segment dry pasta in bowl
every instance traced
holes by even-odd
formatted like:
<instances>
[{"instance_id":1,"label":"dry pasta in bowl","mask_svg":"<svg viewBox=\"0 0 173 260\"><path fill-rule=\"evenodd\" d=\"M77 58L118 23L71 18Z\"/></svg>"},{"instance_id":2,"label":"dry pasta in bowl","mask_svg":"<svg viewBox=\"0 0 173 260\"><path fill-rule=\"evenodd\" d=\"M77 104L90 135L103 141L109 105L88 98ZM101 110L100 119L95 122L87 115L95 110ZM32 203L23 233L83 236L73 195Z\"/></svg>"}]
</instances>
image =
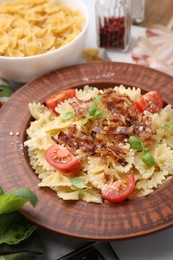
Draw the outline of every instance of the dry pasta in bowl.
<instances>
[{"instance_id":1,"label":"dry pasta in bowl","mask_svg":"<svg viewBox=\"0 0 173 260\"><path fill-rule=\"evenodd\" d=\"M88 31L89 21L89 12L82 0L75 0L71 1L67 0L0 0L0 68L1 66L0 77L11 81L24 83L44 75L61 68L75 64L80 58L85 45Z\"/></svg>"},{"instance_id":2,"label":"dry pasta in bowl","mask_svg":"<svg viewBox=\"0 0 173 260\"><path fill-rule=\"evenodd\" d=\"M1 37L0 46L0 56L20 57L31 56L46 53L66 45L75 39L81 33L85 20L79 9L72 9L71 7L59 0L54 1L52 0L16 0L11 2L5 1L0 5L0 26L1 30L0 33Z\"/></svg>"},{"instance_id":3,"label":"dry pasta in bowl","mask_svg":"<svg viewBox=\"0 0 173 260\"><path fill-rule=\"evenodd\" d=\"M172 134L173 128L173 110L170 104L163 107L163 99L157 91L152 91L142 95L141 90L137 88L120 85L113 88L107 88L99 89L95 87L87 86L81 89L71 89L65 90L46 99L44 104L36 103L29 103L29 110L34 120L32 120L27 130L27 139L24 144L28 149L28 154L31 165L40 180L39 187L48 187L57 192L58 197L64 200L82 200L87 202L102 203L106 201L115 202L120 202L127 199L134 199L139 197L148 195L157 189L173 176L173 138Z\"/></svg>"}]
</instances>

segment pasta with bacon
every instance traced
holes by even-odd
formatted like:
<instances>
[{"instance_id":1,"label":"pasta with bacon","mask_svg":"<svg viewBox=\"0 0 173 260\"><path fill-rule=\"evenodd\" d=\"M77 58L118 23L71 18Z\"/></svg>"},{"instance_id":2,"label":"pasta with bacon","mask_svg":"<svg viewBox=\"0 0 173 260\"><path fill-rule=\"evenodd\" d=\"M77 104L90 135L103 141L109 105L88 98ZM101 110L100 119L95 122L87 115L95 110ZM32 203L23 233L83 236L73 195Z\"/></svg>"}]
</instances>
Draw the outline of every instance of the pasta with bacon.
<instances>
[{"instance_id":1,"label":"pasta with bacon","mask_svg":"<svg viewBox=\"0 0 173 260\"><path fill-rule=\"evenodd\" d=\"M154 113L146 111L142 114L136 111L134 103L142 95L140 89L121 86L117 86L113 88L107 88L100 90L94 87L85 86L83 89L76 89L76 96L65 100L56 106L56 114L44 105L37 103L29 104L29 110L34 118L27 130L28 137L24 144L28 149L28 153L31 165L40 179L39 187L49 187L57 192L58 197L67 200L82 200L88 202L99 203L103 202L101 192L105 184L111 184L128 175L133 174L135 178L135 187L128 199L132 199L147 195L156 190L173 176L173 145L172 128L170 127L173 123L173 110L171 105L167 105L158 112ZM56 143L71 150L80 163L80 167L76 171L72 177L65 174L48 163L45 156L46 150ZM144 145L150 152L154 159L154 164L150 166L145 163L142 159L142 151L133 149L129 141L129 137L134 135L138 136L142 140ZM101 116L96 117L92 116L91 104L97 104L99 112ZM79 181L79 186L76 188L72 180ZM88 111L90 111L90 116L87 118ZM132 125L128 119L131 118ZM114 100L116 105L110 100Z\"/></svg>"}]
</instances>

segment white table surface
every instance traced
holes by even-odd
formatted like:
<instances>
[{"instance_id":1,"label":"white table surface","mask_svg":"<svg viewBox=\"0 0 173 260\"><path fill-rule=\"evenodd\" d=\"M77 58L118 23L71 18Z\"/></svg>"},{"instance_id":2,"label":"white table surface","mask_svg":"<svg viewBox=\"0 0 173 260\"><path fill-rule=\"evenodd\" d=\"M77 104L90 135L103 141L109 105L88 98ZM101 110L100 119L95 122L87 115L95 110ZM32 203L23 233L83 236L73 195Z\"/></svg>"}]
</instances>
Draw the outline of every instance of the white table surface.
<instances>
[{"instance_id":1,"label":"white table surface","mask_svg":"<svg viewBox=\"0 0 173 260\"><path fill-rule=\"evenodd\" d=\"M173 260L173 227L160 231L156 233L148 235L143 237L139 237L131 239L110 242L115 250L117 254L121 260ZM45 251L43 255L37 259L40 260L55 260L81 246L87 242L76 238L72 238L43 229L39 229L40 234L42 238ZM131 51L133 47L138 36L145 34L145 28L143 28L132 26L132 39L130 48L127 53L121 53L109 51L108 54L109 58L115 61L120 61L133 63L131 56ZM82 0L89 9L90 17L90 22L87 40L85 48L93 48L97 47L96 40L96 35L94 13L94 6L95 0ZM105 259L109 260L109 259L113 260L113 258L107 258Z\"/></svg>"}]
</instances>

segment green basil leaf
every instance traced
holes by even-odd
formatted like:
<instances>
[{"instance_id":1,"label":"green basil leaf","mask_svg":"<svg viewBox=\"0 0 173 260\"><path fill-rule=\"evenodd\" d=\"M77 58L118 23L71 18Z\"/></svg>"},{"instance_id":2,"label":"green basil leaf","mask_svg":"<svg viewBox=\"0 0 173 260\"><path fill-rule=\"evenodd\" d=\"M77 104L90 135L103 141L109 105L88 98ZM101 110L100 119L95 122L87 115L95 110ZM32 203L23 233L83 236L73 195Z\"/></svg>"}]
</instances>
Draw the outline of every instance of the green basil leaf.
<instances>
[{"instance_id":1,"label":"green basil leaf","mask_svg":"<svg viewBox=\"0 0 173 260\"><path fill-rule=\"evenodd\" d=\"M13 194L8 194L6 193L0 196L0 214L9 213L13 212L20 209L27 201L27 199L17 196Z\"/></svg>"},{"instance_id":2,"label":"green basil leaf","mask_svg":"<svg viewBox=\"0 0 173 260\"><path fill-rule=\"evenodd\" d=\"M36 195L29 189L25 188L19 188L17 189L16 189L12 191L10 191L10 194L13 194L17 196L21 197L25 199L31 203L33 207L35 207L38 201L38 199Z\"/></svg>"},{"instance_id":3,"label":"green basil leaf","mask_svg":"<svg viewBox=\"0 0 173 260\"><path fill-rule=\"evenodd\" d=\"M2 83L0 78L0 97L10 97L11 96L13 92L9 84L7 85L4 84L6 83Z\"/></svg>"},{"instance_id":4,"label":"green basil leaf","mask_svg":"<svg viewBox=\"0 0 173 260\"><path fill-rule=\"evenodd\" d=\"M100 108L98 111L97 109L94 115L96 117L103 117L103 112Z\"/></svg>"},{"instance_id":5,"label":"green basil leaf","mask_svg":"<svg viewBox=\"0 0 173 260\"><path fill-rule=\"evenodd\" d=\"M5 243L11 245L17 244L23 240L27 239L33 232L33 231L37 229L37 227L30 222L19 214L18 212L12 212L14 213L0 215L0 244L3 243Z\"/></svg>"},{"instance_id":6,"label":"green basil leaf","mask_svg":"<svg viewBox=\"0 0 173 260\"><path fill-rule=\"evenodd\" d=\"M9 193L5 193L0 196L0 214L9 213L13 212L20 209L24 204L28 201L35 207L38 201L38 199L34 193L30 190L26 188L20 188L15 190L14 190Z\"/></svg>"},{"instance_id":7,"label":"green basil leaf","mask_svg":"<svg viewBox=\"0 0 173 260\"><path fill-rule=\"evenodd\" d=\"M72 118L73 116L73 115L72 111L68 111L70 112L67 112L63 115L60 117L64 120L68 120Z\"/></svg>"},{"instance_id":8,"label":"green basil leaf","mask_svg":"<svg viewBox=\"0 0 173 260\"><path fill-rule=\"evenodd\" d=\"M24 240L17 244L7 245L9 244L4 243L0 244L0 254L8 257L4 259L12 260L24 260L22 259L27 260L35 259L34 256L36 257L37 256L41 254L43 254L43 245L40 234L38 231L34 231L30 236L29 238ZM9 257L11 254L11 258L9 258ZM12 257L13 255L14 257L13 259ZM26 255L23 254L26 253ZM22 257L23 255L23 259ZM16 254L18 255L15 255Z\"/></svg>"},{"instance_id":9,"label":"green basil leaf","mask_svg":"<svg viewBox=\"0 0 173 260\"><path fill-rule=\"evenodd\" d=\"M96 112L96 108L93 106L91 106L88 111L90 112L88 113L92 116L94 116L95 112Z\"/></svg>"},{"instance_id":10,"label":"green basil leaf","mask_svg":"<svg viewBox=\"0 0 173 260\"><path fill-rule=\"evenodd\" d=\"M134 136L130 136L129 141L131 146L134 150L141 151L144 149L143 142L138 138Z\"/></svg>"},{"instance_id":11,"label":"green basil leaf","mask_svg":"<svg viewBox=\"0 0 173 260\"><path fill-rule=\"evenodd\" d=\"M155 162L155 160L153 156L147 151L143 151L142 154L142 161L149 167L150 167L154 166Z\"/></svg>"},{"instance_id":12,"label":"green basil leaf","mask_svg":"<svg viewBox=\"0 0 173 260\"><path fill-rule=\"evenodd\" d=\"M86 185L85 185L84 181L80 178L76 177L72 178L70 178L70 180L72 184L72 188L74 188L75 190L78 189L76 190L80 189L78 190L85 189L89 189L90 187Z\"/></svg>"}]
</instances>

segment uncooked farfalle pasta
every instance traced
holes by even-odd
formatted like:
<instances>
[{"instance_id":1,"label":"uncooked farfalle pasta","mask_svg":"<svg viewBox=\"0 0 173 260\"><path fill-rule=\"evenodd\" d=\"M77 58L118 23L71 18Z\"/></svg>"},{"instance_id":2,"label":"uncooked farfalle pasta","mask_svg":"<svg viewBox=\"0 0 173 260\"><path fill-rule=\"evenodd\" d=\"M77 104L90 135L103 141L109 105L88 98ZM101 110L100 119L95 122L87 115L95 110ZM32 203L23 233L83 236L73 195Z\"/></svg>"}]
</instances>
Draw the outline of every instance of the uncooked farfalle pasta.
<instances>
[{"instance_id":1,"label":"uncooked farfalle pasta","mask_svg":"<svg viewBox=\"0 0 173 260\"><path fill-rule=\"evenodd\" d=\"M57 105L55 113L44 104L36 103L29 104L29 109L33 118L27 130L27 139L24 144L28 149L28 153L31 165L40 180L39 187L49 187L57 192L58 197L67 200L82 200L87 202L102 203L106 200L116 202L120 201L109 197L115 183L117 190L113 192L116 197L116 191L120 193L126 191L128 184L128 177L133 177L133 188L128 195L128 199L134 199L139 197L148 195L157 189L172 177L173 173L173 109L169 104L163 108L159 108L157 112L150 112L146 110L142 112L138 110L136 105L142 96L140 88L125 88L123 85L112 88L107 88L100 90L94 87L85 86L83 89L76 89L73 97L66 99ZM54 146L61 147L63 154L67 149L78 162L72 170L64 169L60 169L48 161L46 155L50 147ZM67 162L62 158L62 164ZM104 195L105 186L107 191Z\"/></svg>"},{"instance_id":2,"label":"uncooked farfalle pasta","mask_svg":"<svg viewBox=\"0 0 173 260\"><path fill-rule=\"evenodd\" d=\"M84 18L80 11L69 7L67 5L63 5L60 0L16 0L14 1L5 2L0 5L0 55L3 56L20 57L37 55L54 50L67 44L77 37L77 36L81 31L84 24Z\"/></svg>"}]
</instances>

